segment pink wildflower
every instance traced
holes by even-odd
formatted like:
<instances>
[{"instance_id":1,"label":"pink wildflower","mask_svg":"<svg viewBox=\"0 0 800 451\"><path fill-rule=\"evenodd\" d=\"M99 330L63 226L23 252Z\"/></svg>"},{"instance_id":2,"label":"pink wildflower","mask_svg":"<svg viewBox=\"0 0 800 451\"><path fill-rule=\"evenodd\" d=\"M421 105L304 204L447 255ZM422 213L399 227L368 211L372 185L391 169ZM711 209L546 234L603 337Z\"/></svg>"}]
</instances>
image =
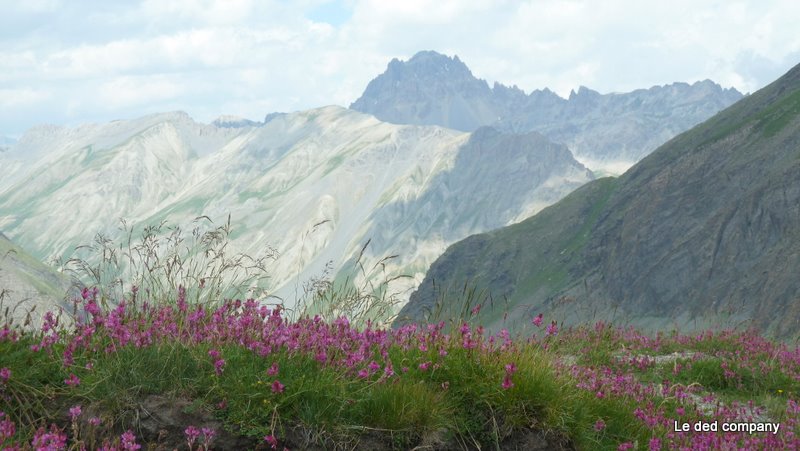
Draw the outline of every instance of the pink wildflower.
<instances>
[{"instance_id":1,"label":"pink wildflower","mask_svg":"<svg viewBox=\"0 0 800 451\"><path fill-rule=\"evenodd\" d=\"M272 435L268 435L264 437L264 441L268 444L270 445L271 449L277 449L278 442L276 438Z\"/></svg>"},{"instance_id":2,"label":"pink wildflower","mask_svg":"<svg viewBox=\"0 0 800 451\"><path fill-rule=\"evenodd\" d=\"M16 427L14 422L9 419L5 418L5 413L0 410L0 443L9 438L13 437L16 432Z\"/></svg>"},{"instance_id":3,"label":"pink wildflower","mask_svg":"<svg viewBox=\"0 0 800 451\"><path fill-rule=\"evenodd\" d=\"M223 373L226 362L224 359L219 359L214 362L215 373L218 377L219 376Z\"/></svg>"},{"instance_id":4,"label":"pink wildflower","mask_svg":"<svg viewBox=\"0 0 800 451\"><path fill-rule=\"evenodd\" d=\"M60 430L55 424L51 424L49 432L41 426L35 433L31 444L35 449L50 450L66 449L67 435Z\"/></svg>"},{"instance_id":5,"label":"pink wildflower","mask_svg":"<svg viewBox=\"0 0 800 451\"><path fill-rule=\"evenodd\" d=\"M74 421L81 415L82 411L80 404L72 407L69 410L70 416L72 421Z\"/></svg>"},{"instance_id":6,"label":"pink wildflower","mask_svg":"<svg viewBox=\"0 0 800 451\"><path fill-rule=\"evenodd\" d=\"M69 378L65 379L64 383L69 386L78 386L80 383L80 379L74 374L70 374Z\"/></svg>"},{"instance_id":7,"label":"pink wildflower","mask_svg":"<svg viewBox=\"0 0 800 451\"><path fill-rule=\"evenodd\" d=\"M205 449L209 449L208 448L216 435L216 431L212 428L203 427L201 431L203 436L203 444Z\"/></svg>"},{"instance_id":8,"label":"pink wildflower","mask_svg":"<svg viewBox=\"0 0 800 451\"><path fill-rule=\"evenodd\" d=\"M135 451L140 449L142 446L135 443L135 436L132 431L128 430L120 436L122 449L128 451Z\"/></svg>"},{"instance_id":9,"label":"pink wildflower","mask_svg":"<svg viewBox=\"0 0 800 451\"><path fill-rule=\"evenodd\" d=\"M600 431L604 429L605 429L606 425L604 421L602 419L598 419L595 424L594 426L594 430L599 432Z\"/></svg>"},{"instance_id":10,"label":"pink wildflower","mask_svg":"<svg viewBox=\"0 0 800 451\"><path fill-rule=\"evenodd\" d=\"M510 363L505 365L505 370L508 375L510 375L516 372L517 370L515 363Z\"/></svg>"},{"instance_id":11,"label":"pink wildflower","mask_svg":"<svg viewBox=\"0 0 800 451\"><path fill-rule=\"evenodd\" d=\"M544 314L540 313L532 320L532 324L537 327L541 326L543 319L543 315Z\"/></svg>"},{"instance_id":12,"label":"pink wildflower","mask_svg":"<svg viewBox=\"0 0 800 451\"><path fill-rule=\"evenodd\" d=\"M279 367L277 363L278 362L273 362L271 366L267 371L267 375L269 376L273 376L277 375L279 371Z\"/></svg>"},{"instance_id":13,"label":"pink wildflower","mask_svg":"<svg viewBox=\"0 0 800 451\"><path fill-rule=\"evenodd\" d=\"M195 441L200 435L200 431L197 427L193 426L189 426L183 431L187 439L187 443L190 449L192 448Z\"/></svg>"},{"instance_id":14,"label":"pink wildflower","mask_svg":"<svg viewBox=\"0 0 800 451\"><path fill-rule=\"evenodd\" d=\"M653 437L649 442L649 447L650 451L660 451L661 449L661 441L658 437Z\"/></svg>"},{"instance_id":15,"label":"pink wildflower","mask_svg":"<svg viewBox=\"0 0 800 451\"><path fill-rule=\"evenodd\" d=\"M280 381L276 379L271 385L271 389L273 393L283 393L285 389L285 385L283 385Z\"/></svg>"},{"instance_id":16,"label":"pink wildflower","mask_svg":"<svg viewBox=\"0 0 800 451\"><path fill-rule=\"evenodd\" d=\"M2 367L4 368L0 368L0 382L7 382L11 376L11 374L12 374L10 369L6 367Z\"/></svg>"}]
</instances>

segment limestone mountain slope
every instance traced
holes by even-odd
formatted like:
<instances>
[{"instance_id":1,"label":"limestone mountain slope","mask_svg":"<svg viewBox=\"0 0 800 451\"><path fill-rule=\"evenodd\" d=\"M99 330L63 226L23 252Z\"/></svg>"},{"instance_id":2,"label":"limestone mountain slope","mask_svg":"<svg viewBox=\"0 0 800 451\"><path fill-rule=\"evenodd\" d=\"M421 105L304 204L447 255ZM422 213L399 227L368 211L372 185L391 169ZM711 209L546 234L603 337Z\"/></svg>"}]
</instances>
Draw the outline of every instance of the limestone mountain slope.
<instances>
[{"instance_id":1,"label":"limestone mountain slope","mask_svg":"<svg viewBox=\"0 0 800 451\"><path fill-rule=\"evenodd\" d=\"M0 232L0 324L10 323L23 326L28 322L28 327L36 327L40 325L42 315L48 310L55 311L62 307L68 315L71 311L71 305L67 302L70 294L70 284L67 278L38 261L18 246L13 243L4 235Z\"/></svg>"},{"instance_id":2,"label":"limestone mountain slope","mask_svg":"<svg viewBox=\"0 0 800 451\"><path fill-rule=\"evenodd\" d=\"M232 249L259 257L270 247L278 251L271 268L267 288L291 304L309 278L322 276L329 267L335 274L350 263L369 240L365 258L370 264L388 255L398 255L387 266L388 276L406 274L397 290L406 294L421 280L427 267L451 243L466 236L509 224L536 212L594 177L566 149L535 133L516 135L483 128L472 134L436 127L389 124L353 110L331 106L300 112L274 115L258 126L226 119L210 125L198 124L182 113L173 113L77 129L56 129L41 136L35 130L21 140L52 149L18 181L0 193L0 224L10 237L43 260L68 257L76 246L90 243L98 232L113 236L122 217L130 223L157 224L164 220L191 230L191 220L203 214L218 221L232 215Z\"/></svg>"},{"instance_id":3,"label":"limestone mountain slope","mask_svg":"<svg viewBox=\"0 0 800 451\"><path fill-rule=\"evenodd\" d=\"M222 128L195 123L186 113L176 112L152 115L130 121L116 121L106 124L92 124L74 128L47 126L36 127L26 133L8 152L21 157L23 165L11 179L5 190L0 192L0 225L8 235L34 255L45 260L63 255L66 250L92 241L86 238L87 233L107 233L116 229L118 218L144 218L160 210L172 195L183 186L194 165L200 158L227 144L246 129Z\"/></svg>"},{"instance_id":4,"label":"limestone mountain slope","mask_svg":"<svg viewBox=\"0 0 800 451\"><path fill-rule=\"evenodd\" d=\"M800 65L773 83L666 143L617 179L607 178L591 182L538 214L515 225L470 237L451 246L431 267L419 289L400 315L418 318L434 307L438 299L448 298L447 290L458 290L466 283L488 290L495 300L508 299L513 318L523 322L543 310L569 322L612 319L652 328L698 328L710 325L742 325L754 327L783 338L800 334L800 165Z\"/></svg>"}]
</instances>

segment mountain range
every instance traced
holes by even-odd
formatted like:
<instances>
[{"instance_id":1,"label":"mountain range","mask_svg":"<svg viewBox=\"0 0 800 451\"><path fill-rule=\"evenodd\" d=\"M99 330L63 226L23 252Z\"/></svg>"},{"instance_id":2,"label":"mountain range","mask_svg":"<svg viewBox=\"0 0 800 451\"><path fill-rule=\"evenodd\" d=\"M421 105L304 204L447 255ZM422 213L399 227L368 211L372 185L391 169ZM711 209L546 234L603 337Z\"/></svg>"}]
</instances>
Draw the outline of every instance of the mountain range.
<instances>
[{"instance_id":1,"label":"mountain range","mask_svg":"<svg viewBox=\"0 0 800 451\"><path fill-rule=\"evenodd\" d=\"M255 256L275 255L266 289L292 304L306 281L327 273L335 279L352 270L356 258L363 253L367 264L383 260L384 276L409 275L396 280L392 288L403 300L421 282L431 263L451 244L465 237L522 221L596 177L593 172L575 158L569 147L535 130L504 120L491 127L473 123L468 131L434 125L395 124L355 110L364 99L397 96L389 87L380 93L385 74L375 79L351 109L333 106L292 113L270 113L262 123L225 115L209 124L198 123L181 111L71 128L48 125L33 127L1 154L4 175L0 181L0 230L40 261L69 258L77 246L91 243L96 235L116 236L120 218L131 224L158 224L164 221L190 230L196 217L207 216L218 222L230 215L235 229L230 237L233 249ZM603 120L644 114L643 103L648 115L661 118L652 140L661 141L705 118L739 94L710 83L646 89L620 103L617 95L597 96L596 102L578 102L590 91L584 90L567 100L541 90L528 95L496 84L491 99L512 98L524 103L515 120L534 123L550 113L532 108L550 101L562 105L561 129L602 128ZM483 81L475 79L458 59L423 51L405 64L394 60L386 71L432 79L426 83L466 99ZM634 134L612 133L616 147L644 152ZM451 109L472 118L478 110L466 104ZM573 109L578 116L591 119L580 127L571 122ZM427 61L427 75L416 68L419 60ZM579 116L583 104L589 112Z\"/></svg>"},{"instance_id":2,"label":"mountain range","mask_svg":"<svg viewBox=\"0 0 800 451\"><path fill-rule=\"evenodd\" d=\"M408 272L420 281L428 265L451 243L470 234L499 227L527 217L593 178L592 173L572 158L568 149L534 133L515 135L483 129L471 134L436 127L404 126L382 123L373 117L337 106L276 116L260 127L197 124L184 113L169 113L77 129L37 128L24 135L13 151L46 154L29 173L0 194L0 227L11 232L15 241L42 259L67 258L76 246L90 243L97 232L113 236L121 217L130 223L157 224L164 220L189 228L189 220L204 215L221 220L230 213L235 229L231 243L241 251L256 256L271 246L279 251L268 289L289 297L300 283L323 273L330 262L339 269L370 240L367 258L399 254L389 266L390 273Z\"/></svg>"},{"instance_id":3,"label":"mountain range","mask_svg":"<svg viewBox=\"0 0 800 451\"><path fill-rule=\"evenodd\" d=\"M548 89L535 90L528 94L515 86L509 87L496 82L491 88L486 81L476 78L465 64L456 56L452 58L432 51L424 51L416 54L406 62L395 59L390 62L385 72L370 82L363 94L349 108L371 114L384 121L401 124L438 125L458 130L472 131L482 126L491 126L500 130L519 133L538 131L553 141L567 145L578 160L594 170L609 170L618 174L675 135L699 123L741 98L742 94L733 88L725 89L707 79L693 84L677 83L624 93L602 94L582 86L564 99Z\"/></svg>"},{"instance_id":4,"label":"mountain range","mask_svg":"<svg viewBox=\"0 0 800 451\"><path fill-rule=\"evenodd\" d=\"M495 301L505 300L508 323L525 323L542 311L569 322L609 320L657 329L679 328L683 331L711 326L746 326L783 339L799 335L800 325L800 184L800 66L796 66L783 77L660 147L619 177L594 180L526 221L483 234L473 235L453 245L432 265L420 287L400 314L404 318L421 318L437 308L457 309L458 291L466 284ZM503 325L502 308L487 314L497 328Z\"/></svg>"}]
</instances>

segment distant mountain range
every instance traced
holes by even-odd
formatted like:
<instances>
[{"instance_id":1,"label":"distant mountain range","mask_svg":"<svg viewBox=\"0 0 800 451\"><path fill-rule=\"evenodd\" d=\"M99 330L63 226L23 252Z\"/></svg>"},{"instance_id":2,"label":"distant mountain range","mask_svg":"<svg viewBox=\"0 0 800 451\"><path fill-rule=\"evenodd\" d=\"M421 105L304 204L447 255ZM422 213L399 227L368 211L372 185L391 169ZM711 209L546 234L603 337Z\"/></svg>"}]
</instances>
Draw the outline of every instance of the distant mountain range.
<instances>
[{"instance_id":1,"label":"distant mountain range","mask_svg":"<svg viewBox=\"0 0 800 451\"><path fill-rule=\"evenodd\" d=\"M120 218L136 224L157 224L164 220L188 230L202 214L219 221L232 215L232 248L256 256L273 247L278 255L266 288L291 303L307 280L325 274L341 280L368 241L365 260L374 263L389 255L385 276L410 275L395 281L392 289L404 299L422 280L430 265L449 245L468 236L522 221L596 177L580 159L610 163L639 159L652 148L710 115L742 95L709 82L658 87L626 94L601 95L585 89L565 100L546 90L526 93L497 84L491 90L457 59L423 51L408 62L392 61L386 73L373 80L351 109L332 106L291 113L270 113L262 123L225 115L209 124L198 123L183 112L160 113L136 119L70 128L48 125L34 127L0 153L0 230L41 262L71 255L76 246L90 244L97 233L115 236ZM576 159L568 146L575 146L582 157ZM558 232L571 226L552 224Z\"/></svg>"},{"instance_id":2,"label":"distant mountain range","mask_svg":"<svg viewBox=\"0 0 800 451\"><path fill-rule=\"evenodd\" d=\"M363 94L349 108L374 115L384 121L400 124L438 125L458 130L469 131L488 125L500 130L520 133L538 131L553 141L567 145L579 161L586 163L592 170L626 168L677 134L703 121L741 98L742 94L732 88L725 89L708 80L692 84L678 83L617 94L604 94L582 87L565 99L547 89L535 90L528 94L517 88L496 83L490 88L486 81L477 79L457 56L452 58L432 51L418 52L406 62L393 59L385 72L370 82Z\"/></svg>"},{"instance_id":3,"label":"distant mountain range","mask_svg":"<svg viewBox=\"0 0 800 451\"><path fill-rule=\"evenodd\" d=\"M400 279L398 290L407 291L421 281L426 268L450 243L474 233L500 227L525 218L593 178L592 173L575 160L565 146L554 144L535 132L517 136L483 128L472 134L435 127L393 125L342 107L329 107L275 116L258 128L245 123L232 128L230 120L207 125L196 123L184 113L168 113L74 129L40 127L27 132L11 151L45 155L0 195L0 225L18 243L42 260L69 256L76 246L90 243L98 232L113 236L121 217L132 223L157 224L164 220L189 229L190 220L204 214L220 221L231 213L234 227L233 246L256 257L270 245L280 253L267 287L282 297L292 298L297 288L312 277L321 275L331 262L335 271L346 266L369 240L366 256L372 263L387 255L399 255L386 266L390 275L409 274L413 279Z\"/></svg>"},{"instance_id":4,"label":"distant mountain range","mask_svg":"<svg viewBox=\"0 0 800 451\"><path fill-rule=\"evenodd\" d=\"M685 331L710 325L754 327L780 338L800 335L800 179L800 65L773 83L742 100L702 124L672 139L617 179L605 178L591 182L526 221L486 233L471 236L453 245L432 265L423 282L401 313L401 317L421 318L441 303L446 310L458 307L442 299L457 303L464 283L500 302L501 308L487 314L497 328L503 323L501 299L508 301L508 325L525 323L541 311L570 322L601 320L630 323L653 329L678 327Z\"/></svg>"}]
</instances>

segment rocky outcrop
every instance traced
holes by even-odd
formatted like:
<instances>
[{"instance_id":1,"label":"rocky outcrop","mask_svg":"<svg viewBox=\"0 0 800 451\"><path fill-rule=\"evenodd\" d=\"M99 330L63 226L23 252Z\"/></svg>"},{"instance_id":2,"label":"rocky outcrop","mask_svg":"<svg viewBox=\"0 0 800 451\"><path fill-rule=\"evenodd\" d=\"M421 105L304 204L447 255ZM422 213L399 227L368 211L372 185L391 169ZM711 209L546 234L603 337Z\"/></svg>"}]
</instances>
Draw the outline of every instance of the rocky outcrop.
<instances>
[{"instance_id":1,"label":"rocky outcrop","mask_svg":"<svg viewBox=\"0 0 800 451\"><path fill-rule=\"evenodd\" d=\"M493 124L496 120L499 107L493 96L493 92L485 81L475 78L467 67L458 57L450 58L432 51L424 51L418 53L406 63L394 58L389 64L385 73L370 82L363 95L350 106L351 109L371 114L384 121L399 124L430 125L439 125L463 131L473 131L481 126Z\"/></svg>"}]
</instances>

